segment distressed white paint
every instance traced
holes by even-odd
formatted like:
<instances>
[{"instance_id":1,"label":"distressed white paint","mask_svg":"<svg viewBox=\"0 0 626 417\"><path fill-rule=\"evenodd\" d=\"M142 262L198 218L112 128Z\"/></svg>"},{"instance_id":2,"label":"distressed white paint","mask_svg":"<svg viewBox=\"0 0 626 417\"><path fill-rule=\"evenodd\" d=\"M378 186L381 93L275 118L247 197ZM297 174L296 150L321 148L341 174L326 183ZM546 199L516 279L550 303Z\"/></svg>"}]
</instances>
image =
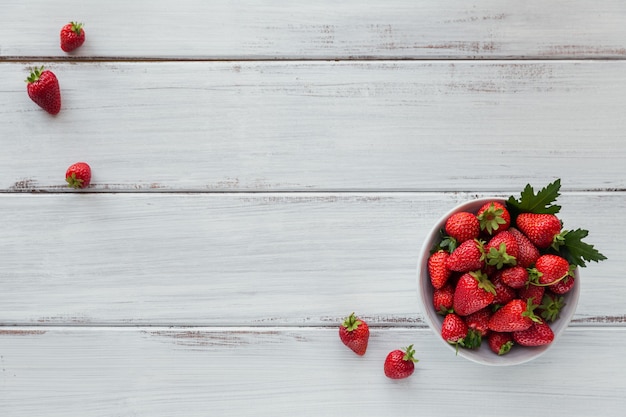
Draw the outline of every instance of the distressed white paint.
<instances>
[{"instance_id":1,"label":"distressed white paint","mask_svg":"<svg viewBox=\"0 0 626 417\"><path fill-rule=\"evenodd\" d=\"M61 27L70 20L84 21L88 41L71 56L91 57L248 59L299 58L398 58L565 57L624 58L626 54L625 4L620 0L554 0L549 2L534 0L520 2L481 0L469 2L461 0L422 1L406 0L366 1L359 0L277 1L259 1L255 0L225 1L184 0L173 3L165 0L152 0L149 4L122 0L96 1L67 0L53 5L44 0L23 2L4 0L0 2L0 57L67 56L58 46L58 34Z\"/></svg>"},{"instance_id":2,"label":"distressed white paint","mask_svg":"<svg viewBox=\"0 0 626 417\"><path fill-rule=\"evenodd\" d=\"M0 155L0 190L65 189L64 172L70 164L82 159L92 164L94 190L281 191L322 190L421 190L443 191L473 190L518 191L527 183L542 185L559 175L565 189L626 189L626 149L623 145L626 128L626 61L390 62L292 62L232 63L199 62L51 64L61 83L64 105L60 114L53 118L28 99L24 81L29 63L0 63L0 113L4 143Z\"/></svg>"}]
</instances>

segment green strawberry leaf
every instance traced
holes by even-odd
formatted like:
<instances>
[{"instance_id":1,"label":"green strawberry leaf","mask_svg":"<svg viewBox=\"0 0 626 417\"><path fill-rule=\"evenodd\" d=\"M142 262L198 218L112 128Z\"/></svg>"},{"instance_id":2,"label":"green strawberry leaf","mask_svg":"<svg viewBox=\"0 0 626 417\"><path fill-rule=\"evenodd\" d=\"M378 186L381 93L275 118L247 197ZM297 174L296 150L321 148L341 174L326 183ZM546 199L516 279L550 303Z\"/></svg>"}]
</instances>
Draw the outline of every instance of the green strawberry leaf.
<instances>
[{"instance_id":1,"label":"green strawberry leaf","mask_svg":"<svg viewBox=\"0 0 626 417\"><path fill-rule=\"evenodd\" d=\"M559 247L558 251L560 255L567 259L570 264L585 267L586 265L585 261L590 261L597 262L608 259L596 249L595 249L593 245L583 242L583 240L589 233L587 230L579 229L578 229L562 233L564 244Z\"/></svg>"},{"instance_id":2,"label":"green strawberry leaf","mask_svg":"<svg viewBox=\"0 0 626 417\"><path fill-rule=\"evenodd\" d=\"M534 213L557 214L560 210L561 206L552 204L559 195L560 185L560 178L551 183L535 194L533 187L528 183L521 193L519 200L512 196L505 202L513 220L518 215L525 212Z\"/></svg>"}]
</instances>

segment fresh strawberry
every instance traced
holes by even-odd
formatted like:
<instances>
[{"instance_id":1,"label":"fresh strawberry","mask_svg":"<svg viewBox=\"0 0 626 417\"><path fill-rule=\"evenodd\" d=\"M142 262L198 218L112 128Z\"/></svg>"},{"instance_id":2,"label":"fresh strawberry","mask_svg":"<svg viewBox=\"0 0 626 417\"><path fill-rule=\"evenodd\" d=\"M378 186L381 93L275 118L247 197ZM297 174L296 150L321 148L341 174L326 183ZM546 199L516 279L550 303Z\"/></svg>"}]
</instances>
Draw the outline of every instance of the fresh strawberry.
<instances>
[{"instance_id":1,"label":"fresh strawberry","mask_svg":"<svg viewBox=\"0 0 626 417\"><path fill-rule=\"evenodd\" d=\"M557 255L549 254L545 254L538 258L535 264L535 268L538 273L538 282L543 285L548 285L553 284L567 277L570 273L570 265L566 259Z\"/></svg>"},{"instance_id":2,"label":"fresh strawberry","mask_svg":"<svg viewBox=\"0 0 626 417\"><path fill-rule=\"evenodd\" d=\"M70 52L79 47L84 43L85 39L85 34L82 23L71 22L62 27L60 34L60 45L62 50L66 52Z\"/></svg>"},{"instance_id":3,"label":"fresh strawberry","mask_svg":"<svg viewBox=\"0 0 626 417\"><path fill-rule=\"evenodd\" d=\"M477 213L477 217L480 225L480 229L490 235L491 235L509 228L511 220L510 214L504 205L499 202L496 201L487 203L480 207Z\"/></svg>"},{"instance_id":4,"label":"fresh strawberry","mask_svg":"<svg viewBox=\"0 0 626 417\"><path fill-rule=\"evenodd\" d=\"M495 296L495 290L492 283L485 274L479 271L467 273L461 276L455 288L453 303L453 308L456 314L461 316L465 316L475 312L491 304Z\"/></svg>"},{"instance_id":5,"label":"fresh strawberry","mask_svg":"<svg viewBox=\"0 0 626 417\"><path fill-rule=\"evenodd\" d=\"M561 221L554 214L534 213L520 213L516 220L516 223L519 230L526 235L531 242L540 249L544 249L550 247L553 243L556 237L560 234L562 227Z\"/></svg>"},{"instance_id":6,"label":"fresh strawberry","mask_svg":"<svg viewBox=\"0 0 626 417\"><path fill-rule=\"evenodd\" d=\"M516 290L505 283L502 279L502 271L498 271L491 280L494 286L495 292L495 296L491 304L498 305L503 305L516 298L517 294Z\"/></svg>"},{"instance_id":7,"label":"fresh strawberry","mask_svg":"<svg viewBox=\"0 0 626 417\"><path fill-rule=\"evenodd\" d=\"M503 355L509 352L514 344L512 334L507 332L490 332L487 339L490 349L495 353L499 355Z\"/></svg>"},{"instance_id":8,"label":"fresh strawberry","mask_svg":"<svg viewBox=\"0 0 626 417\"><path fill-rule=\"evenodd\" d=\"M406 378L413 374L415 366L415 363L419 361L414 357L415 351L413 345L409 345L405 350L395 350L390 352L387 356L384 363L384 372L386 376L392 379L401 379Z\"/></svg>"},{"instance_id":9,"label":"fresh strawberry","mask_svg":"<svg viewBox=\"0 0 626 417\"><path fill-rule=\"evenodd\" d=\"M463 318L469 329L474 330L479 333L481 337L486 336L489 332L488 323L492 313L491 308L487 307L468 315Z\"/></svg>"},{"instance_id":10,"label":"fresh strawberry","mask_svg":"<svg viewBox=\"0 0 626 417\"><path fill-rule=\"evenodd\" d=\"M524 287L528 282L529 278L529 274L527 269L521 266L517 265L507 268L503 269L500 274L503 283L507 285L512 288L517 289Z\"/></svg>"},{"instance_id":11,"label":"fresh strawberry","mask_svg":"<svg viewBox=\"0 0 626 417\"><path fill-rule=\"evenodd\" d=\"M469 240L478 238L480 231L480 227L478 219L473 213L465 212L458 212L453 214L446 220L445 227L445 231L447 235L455 239L459 244Z\"/></svg>"},{"instance_id":12,"label":"fresh strawberry","mask_svg":"<svg viewBox=\"0 0 626 417\"><path fill-rule=\"evenodd\" d=\"M540 304L543 297L545 293L546 287L544 286L530 284L526 286L518 289L518 298L524 300L529 301L536 305Z\"/></svg>"},{"instance_id":13,"label":"fresh strawberry","mask_svg":"<svg viewBox=\"0 0 626 417\"><path fill-rule=\"evenodd\" d=\"M27 84L27 92L30 98L38 105L50 114L55 115L59 113L61 108L61 97L59 84L57 78L53 72L46 70L42 67L32 69L31 73L26 80Z\"/></svg>"},{"instance_id":14,"label":"fresh strawberry","mask_svg":"<svg viewBox=\"0 0 626 417\"><path fill-rule=\"evenodd\" d=\"M538 322L534 322L528 329L520 331L516 331L512 333L513 338L516 343L522 346L539 346L548 344L552 342L554 338L554 333L548 324L545 321L541 320Z\"/></svg>"},{"instance_id":15,"label":"fresh strawberry","mask_svg":"<svg viewBox=\"0 0 626 417\"><path fill-rule=\"evenodd\" d=\"M484 250L482 241L472 239L464 242L453 251L446 261L446 266L449 270L457 272L467 272L480 269L485 265L484 256Z\"/></svg>"},{"instance_id":16,"label":"fresh strawberry","mask_svg":"<svg viewBox=\"0 0 626 417\"><path fill-rule=\"evenodd\" d=\"M448 283L439 289L435 289L433 293L433 305L436 311L440 314L445 315L453 311L454 288L451 283Z\"/></svg>"},{"instance_id":17,"label":"fresh strawberry","mask_svg":"<svg viewBox=\"0 0 626 417\"><path fill-rule=\"evenodd\" d=\"M534 264L540 255L538 248L521 232L517 229L511 226L508 230L514 237L518 245L518 250L517 265L518 265L524 268L528 268Z\"/></svg>"},{"instance_id":18,"label":"fresh strawberry","mask_svg":"<svg viewBox=\"0 0 626 417\"><path fill-rule=\"evenodd\" d=\"M510 232L505 230L498 233L486 243L484 250L487 264L494 266L498 269L501 269L505 266L512 265L516 265L519 254L519 250L516 239L514 237Z\"/></svg>"},{"instance_id":19,"label":"fresh strawberry","mask_svg":"<svg viewBox=\"0 0 626 417\"><path fill-rule=\"evenodd\" d=\"M91 168L87 163L83 162L77 162L69 167L66 172L66 181L69 187L74 188L84 188L89 186L91 179Z\"/></svg>"},{"instance_id":20,"label":"fresh strawberry","mask_svg":"<svg viewBox=\"0 0 626 417\"><path fill-rule=\"evenodd\" d=\"M462 343L467 335L469 329L466 323L460 316L455 313L451 313L445 316L442 324L441 335L444 340L451 344Z\"/></svg>"},{"instance_id":21,"label":"fresh strawberry","mask_svg":"<svg viewBox=\"0 0 626 417\"><path fill-rule=\"evenodd\" d=\"M554 293L562 295L570 291L573 287L575 283L575 279L572 272L563 279L547 287Z\"/></svg>"},{"instance_id":22,"label":"fresh strawberry","mask_svg":"<svg viewBox=\"0 0 626 417\"><path fill-rule=\"evenodd\" d=\"M345 345L357 354L361 356L365 354L368 345L369 335L369 327L365 321L355 316L352 312L342 323L339 328L339 336L344 345Z\"/></svg>"},{"instance_id":23,"label":"fresh strawberry","mask_svg":"<svg viewBox=\"0 0 626 417\"><path fill-rule=\"evenodd\" d=\"M566 304L563 297L557 294L555 294L547 290L538 309L541 317L546 320L552 322L559 318L560 313L562 309Z\"/></svg>"},{"instance_id":24,"label":"fresh strawberry","mask_svg":"<svg viewBox=\"0 0 626 417\"><path fill-rule=\"evenodd\" d=\"M430 255L427 263L429 275L432 284L435 289L441 288L446 283L452 272L446 266L446 261L449 256L448 252L440 250Z\"/></svg>"},{"instance_id":25,"label":"fresh strawberry","mask_svg":"<svg viewBox=\"0 0 626 417\"><path fill-rule=\"evenodd\" d=\"M533 304L529 304L521 299L514 299L495 312L494 313L489 321L489 329L498 332L509 332L525 330L531 326L534 322L542 320L533 313L533 309L537 306Z\"/></svg>"}]
</instances>

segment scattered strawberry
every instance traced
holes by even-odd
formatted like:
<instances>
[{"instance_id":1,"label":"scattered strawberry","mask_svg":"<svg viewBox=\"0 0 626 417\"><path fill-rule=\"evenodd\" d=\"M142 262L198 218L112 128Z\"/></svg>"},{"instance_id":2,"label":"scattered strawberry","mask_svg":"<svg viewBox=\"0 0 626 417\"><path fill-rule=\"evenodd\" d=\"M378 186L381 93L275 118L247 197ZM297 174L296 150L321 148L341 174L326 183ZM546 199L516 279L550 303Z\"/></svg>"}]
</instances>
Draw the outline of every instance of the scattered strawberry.
<instances>
[{"instance_id":1,"label":"scattered strawberry","mask_svg":"<svg viewBox=\"0 0 626 417\"><path fill-rule=\"evenodd\" d=\"M554 338L554 333L548 324L542 320L533 323L528 329L520 331L516 331L512 333L513 338L516 343L522 346L539 346L548 344L552 342Z\"/></svg>"},{"instance_id":2,"label":"scattered strawberry","mask_svg":"<svg viewBox=\"0 0 626 417\"><path fill-rule=\"evenodd\" d=\"M517 265L526 268L531 267L536 261L540 255L539 249L521 232L517 229L511 226L508 230L514 237L518 245L518 250Z\"/></svg>"},{"instance_id":3,"label":"scattered strawberry","mask_svg":"<svg viewBox=\"0 0 626 417\"><path fill-rule=\"evenodd\" d=\"M47 112L53 115L59 114L61 107L61 97L59 83L54 73L49 70L45 70L43 66L38 68L33 68L30 74L26 80L27 84L27 92L29 96L33 101Z\"/></svg>"},{"instance_id":4,"label":"scattered strawberry","mask_svg":"<svg viewBox=\"0 0 626 417\"><path fill-rule=\"evenodd\" d=\"M401 379L406 378L413 374L415 366L415 363L419 361L414 357L415 351L413 345L409 345L405 350L395 350L390 352L387 356L384 363L384 372L386 376L392 379Z\"/></svg>"},{"instance_id":5,"label":"scattered strawberry","mask_svg":"<svg viewBox=\"0 0 626 417\"><path fill-rule=\"evenodd\" d=\"M477 216L480 225L480 229L490 235L491 235L509 228L511 219L510 214L504 205L500 202L494 201L483 205L477 212Z\"/></svg>"},{"instance_id":6,"label":"scattered strawberry","mask_svg":"<svg viewBox=\"0 0 626 417\"><path fill-rule=\"evenodd\" d=\"M85 34L82 23L70 22L64 26L61 30L60 35L60 46L63 51L68 52L75 50L83 44L85 40Z\"/></svg>"},{"instance_id":7,"label":"scattered strawberry","mask_svg":"<svg viewBox=\"0 0 626 417\"><path fill-rule=\"evenodd\" d=\"M449 283L439 289L435 289L433 295L433 305L436 311L440 314L445 315L453 311L454 287Z\"/></svg>"},{"instance_id":8,"label":"scattered strawberry","mask_svg":"<svg viewBox=\"0 0 626 417\"><path fill-rule=\"evenodd\" d=\"M366 322L356 317L354 313L351 313L342 323L339 328L339 336L344 345L345 345L357 354L361 356L365 354L368 345L369 335L369 328Z\"/></svg>"},{"instance_id":9,"label":"scattered strawberry","mask_svg":"<svg viewBox=\"0 0 626 417\"><path fill-rule=\"evenodd\" d=\"M533 311L536 305L530 304L520 299L514 299L495 312L490 319L489 324L489 329L498 332L511 332L524 330L530 327L534 322L542 320L535 315Z\"/></svg>"},{"instance_id":10,"label":"scattered strawberry","mask_svg":"<svg viewBox=\"0 0 626 417\"><path fill-rule=\"evenodd\" d=\"M453 251L446 261L446 266L449 270L457 272L467 272L481 269L485 265L484 256L484 251L482 242L478 240L469 240L464 242Z\"/></svg>"},{"instance_id":11,"label":"scattered strawberry","mask_svg":"<svg viewBox=\"0 0 626 417\"><path fill-rule=\"evenodd\" d=\"M518 265L509 268L503 269L500 274L503 283L512 288L517 289L524 287L528 283L529 279L529 274L527 269Z\"/></svg>"},{"instance_id":12,"label":"scattered strawberry","mask_svg":"<svg viewBox=\"0 0 626 417\"><path fill-rule=\"evenodd\" d=\"M446 266L446 261L450 255L447 251L439 250L431 255L428 260L427 264L430 278L432 286L436 289L443 287L452 273Z\"/></svg>"},{"instance_id":13,"label":"scattered strawberry","mask_svg":"<svg viewBox=\"0 0 626 417\"><path fill-rule=\"evenodd\" d=\"M499 355L503 355L509 352L514 344L512 334L507 332L490 332L488 336L488 344L491 350L495 353Z\"/></svg>"},{"instance_id":14,"label":"scattered strawberry","mask_svg":"<svg viewBox=\"0 0 626 417\"><path fill-rule=\"evenodd\" d=\"M87 163L83 162L77 162L69 167L66 172L66 181L69 187L74 188L84 188L89 186L91 179L91 168Z\"/></svg>"},{"instance_id":15,"label":"scattered strawberry","mask_svg":"<svg viewBox=\"0 0 626 417\"><path fill-rule=\"evenodd\" d=\"M479 271L465 273L460 277L455 289L453 301L453 308L456 314L463 316L468 315L488 306L492 303L495 296L495 290L492 283L485 274Z\"/></svg>"}]
</instances>

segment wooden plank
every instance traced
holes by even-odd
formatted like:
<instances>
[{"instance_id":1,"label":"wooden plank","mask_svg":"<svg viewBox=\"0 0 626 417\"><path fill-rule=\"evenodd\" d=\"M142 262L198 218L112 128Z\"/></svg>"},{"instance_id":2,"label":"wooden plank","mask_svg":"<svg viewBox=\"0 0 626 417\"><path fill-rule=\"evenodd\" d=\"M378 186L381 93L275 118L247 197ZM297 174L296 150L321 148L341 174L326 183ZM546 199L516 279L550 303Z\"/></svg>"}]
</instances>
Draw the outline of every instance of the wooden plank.
<instances>
[{"instance_id":1,"label":"wooden plank","mask_svg":"<svg viewBox=\"0 0 626 417\"><path fill-rule=\"evenodd\" d=\"M183 415L190 417L211 415L302 416L382 416L414 416L417 409L422 415L455 416L467 414L468 404L475 410L477 397L489 396L488 405L480 415L495 416L505 410L513 416L526 412L532 396L532 407L553 416L592 415L601 409L603 416L622 417L625 404L626 378L615 378L626 371L621 350L614 347L626 344L626 329L568 329L547 353L530 363L511 367L485 367L471 363L443 348L430 331L410 329L373 329L367 354L359 358L340 343L335 329L305 328L207 328L185 329L149 328L48 328L41 332L27 328L0 328L0 413L14 417L81 415L87 417L119 415L130 416L160 416ZM414 343L419 360L415 373L408 380L390 381L383 375L383 361L388 351ZM536 382L539 374L543 383Z\"/></svg>"},{"instance_id":2,"label":"wooden plank","mask_svg":"<svg viewBox=\"0 0 626 417\"><path fill-rule=\"evenodd\" d=\"M23 82L29 65L20 63L0 63L1 121L0 189L7 191L65 191L64 172L70 164L83 159L93 165L93 191L140 191L144 190L221 191L383 190L396 191L517 191L527 183L546 184L556 176L562 177L565 190L626 189L626 149L622 144L626 123L621 111L626 105L626 61L581 62L400 62L305 62L217 63L213 62L53 64L63 91L64 109L54 118L28 100Z\"/></svg>"},{"instance_id":3,"label":"wooden plank","mask_svg":"<svg viewBox=\"0 0 626 417\"><path fill-rule=\"evenodd\" d=\"M87 41L71 57L199 59L273 59L434 58L537 57L560 58L624 58L626 54L626 8L621 0L573 0L509 2L446 0L431 2L396 0L365 4L359 0L305 2L244 0L235 2L205 1L181 1L173 5L169 1L153 0L148 8L143 4L117 0L97 3L69 0L51 7L45 0L22 2L3 0L0 4L2 23L0 27L0 57L15 58L39 56L64 58L68 55L58 47L58 32L70 19L85 22ZM22 24L28 15L28 25Z\"/></svg>"},{"instance_id":4,"label":"wooden plank","mask_svg":"<svg viewBox=\"0 0 626 417\"><path fill-rule=\"evenodd\" d=\"M250 325L323 325L356 311L377 324L424 326L417 298L416 265L423 240L438 218L457 204L483 194L447 193L329 193L247 194L124 193L62 194L0 194L0 218L4 220L0 245L0 324L9 325ZM623 278L625 242L613 237L623 235L623 225L615 222L626 209L626 193L564 193L559 199L563 207L561 215L566 228L583 228L592 231L587 239L610 259L582 270L582 291L574 324L624 325L626 321L626 285Z\"/></svg>"}]
</instances>

